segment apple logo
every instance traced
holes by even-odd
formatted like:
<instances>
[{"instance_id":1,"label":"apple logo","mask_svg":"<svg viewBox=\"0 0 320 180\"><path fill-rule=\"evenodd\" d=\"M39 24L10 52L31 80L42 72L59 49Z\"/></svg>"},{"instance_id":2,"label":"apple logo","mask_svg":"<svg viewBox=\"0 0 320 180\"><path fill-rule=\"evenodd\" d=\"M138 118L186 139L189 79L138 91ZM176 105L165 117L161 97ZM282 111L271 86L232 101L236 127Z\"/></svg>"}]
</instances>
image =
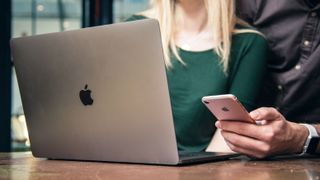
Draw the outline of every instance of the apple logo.
<instances>
[{"instance_id":1,"label":"apple logo","mask_svg":"<svg viewBox=\"0 0 320 180\"><path fill-rule=\"evenodd\" d=\"M86 83L84 90L82 90L79 92L79 96L81 101L83 104L83 105L87 106L88 105L92 105L94 100L92 99L91 94L91 90L88 89L88 85Z\"/></svg>"},{"instance_id":2,"label":"apple logo","mask_svg":"<svg viewBox=\"0 0 320 180\"><path fill-rule=\"evenodd\" d=\"M226 107L224 107L223 106L222 111L228 112L230 110Z\"/></svg>"}]
</instances>

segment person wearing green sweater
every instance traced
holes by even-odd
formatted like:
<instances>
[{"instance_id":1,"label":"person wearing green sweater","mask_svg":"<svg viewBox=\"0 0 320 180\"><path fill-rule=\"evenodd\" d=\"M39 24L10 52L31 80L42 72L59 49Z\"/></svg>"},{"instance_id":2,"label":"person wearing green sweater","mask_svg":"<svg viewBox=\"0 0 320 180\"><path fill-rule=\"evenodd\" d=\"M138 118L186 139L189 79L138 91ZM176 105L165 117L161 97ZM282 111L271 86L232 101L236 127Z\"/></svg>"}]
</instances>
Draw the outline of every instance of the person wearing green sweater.
<instances>
[{"instance_id":1,"label":"person wearing green sweater","mask_svg":"<svg viewBox=\"0 0 320 180\"><path fill-rule=\"evenodd\" d=\"M147 18L153 18L159 20L167 70L167 76L175 126L177 142L179 151L192 152L197 152L205 150L209 143L216 129L215 124L216 119L214 117L201 102L201 98L208 95L233 94L240 100L248 111L250 111L256 108L256 99L259 94L261 84L263 80L266 67L267 44L263 36L240 20L235 15L235 5L233 0L153 0L151 9L130 17L127 21L141 20Z\"/></svg>"}]
</instances>

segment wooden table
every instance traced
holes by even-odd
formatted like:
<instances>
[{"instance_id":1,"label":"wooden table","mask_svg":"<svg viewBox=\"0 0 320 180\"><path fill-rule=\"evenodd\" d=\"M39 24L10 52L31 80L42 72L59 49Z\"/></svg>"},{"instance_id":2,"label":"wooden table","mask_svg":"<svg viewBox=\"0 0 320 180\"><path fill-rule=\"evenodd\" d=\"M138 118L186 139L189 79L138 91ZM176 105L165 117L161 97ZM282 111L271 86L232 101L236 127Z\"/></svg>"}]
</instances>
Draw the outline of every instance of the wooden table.
<instances>
[{"instance_id":1,"label":"wooden table","mask_svg":"<svg viewBox=\"0 0 320 180\"><path fill-rule=\"evenodd\" d=\"M27 179L72 179L76 180L83 179L105 179L116 180L120 179L141 180L145 179L150 180L170 180L196 180L205 179L212 180L216 179L247 180L253 179L258 180L277 180L275 179L302 180L304 179L309 180L320 180L320 158L304 159L293 159L266 161L254 161L246 159L224 161L195 165L180 167L156 166L146 165L124 164L96 162L62 161L41 159L33 157L30 152L25 153L0 153L0 179L16 179L20 180Z\"/></svg>"}]
</instances>

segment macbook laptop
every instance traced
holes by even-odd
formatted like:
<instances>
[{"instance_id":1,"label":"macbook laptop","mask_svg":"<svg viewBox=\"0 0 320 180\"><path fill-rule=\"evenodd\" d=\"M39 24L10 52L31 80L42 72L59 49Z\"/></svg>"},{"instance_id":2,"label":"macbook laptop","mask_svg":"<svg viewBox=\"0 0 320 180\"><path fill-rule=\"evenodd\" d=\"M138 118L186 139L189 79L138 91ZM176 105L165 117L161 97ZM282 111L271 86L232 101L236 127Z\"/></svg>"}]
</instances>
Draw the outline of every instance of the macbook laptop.
<instances>
[{"instance_id":1,"label":"macbook laptop","mask_svg":"<svg viewBox=\"0 0 320 180\"><path fill-rule=\"evenodd\" d=\"M158 21L150 19L83 29L14 39L11 41L12 55L15 66L31 143L31 149L34 156L55 159L140 163L150 164L173 165L204 162L226 159L235 156L234 154L214 153L184 153L183 156L179 156L176 140L171 106L170 101Z\"/></svg>"}]
</instances>

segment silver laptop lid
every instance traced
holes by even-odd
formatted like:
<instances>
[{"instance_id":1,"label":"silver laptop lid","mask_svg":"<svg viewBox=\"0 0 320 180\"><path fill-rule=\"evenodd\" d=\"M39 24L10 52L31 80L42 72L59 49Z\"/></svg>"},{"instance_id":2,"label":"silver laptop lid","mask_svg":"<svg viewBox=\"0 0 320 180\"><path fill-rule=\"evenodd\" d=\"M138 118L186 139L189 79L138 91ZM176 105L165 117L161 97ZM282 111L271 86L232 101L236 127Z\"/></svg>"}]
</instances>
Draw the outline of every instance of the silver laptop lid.
<instances>
[{"instance_id":1,"label":"silver laptop lid","mask_svg":"<svg viewBox=\"0 0 320 180\"><path fill-rule=\"evenodd\" d=\"M13 39L11 43L13 59L16 69L18 81L31 142L31 146L34 156L58 159L92 160L103 161L166 164L178 164L178 155L163 55L158 21L154 20L144 20L110 25L65 32ZM91 103L90 94L93 101Z\"/></svg>"}]
</instances>

